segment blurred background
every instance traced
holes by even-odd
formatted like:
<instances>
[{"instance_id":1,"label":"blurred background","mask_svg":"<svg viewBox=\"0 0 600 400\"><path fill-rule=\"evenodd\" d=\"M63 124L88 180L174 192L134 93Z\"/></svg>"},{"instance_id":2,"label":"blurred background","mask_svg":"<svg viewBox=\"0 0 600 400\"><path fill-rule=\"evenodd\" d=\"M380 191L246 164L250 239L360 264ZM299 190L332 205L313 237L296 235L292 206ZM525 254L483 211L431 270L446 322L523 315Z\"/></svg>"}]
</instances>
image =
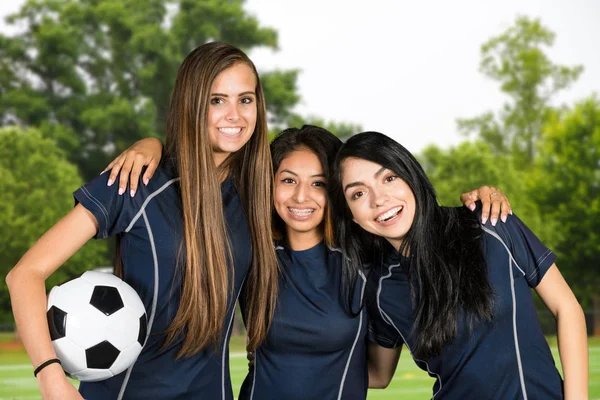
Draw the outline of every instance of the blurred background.
<instances>
[{"instance_id":1,"label":"blurred background","mask_svg":"<svg viewBox=\"0 0 600 400\"><path fill-rule=\"evenodd\" d=\"M559 256L557 264L585 310L591 343L590 384L593 398L600 398L600 341L600 294L600 50L600 3L593 0L558 1L526 0L488 3L474 0L416 2L377 0L367 2L260 0L2 0L0 6L0 274L3 278L35 240L73 206L72 191L98 174L113 157L138 139L151 136L162 138L171 88L180 62L194 47L211 40L226 41L245 50L258 66L267 99L271 136L284 128L309 123L323 126L343 138L363 130L377 130L395 138L418 156L434 184L443 205L459 205L459 194L485 184L501 188L508 196L516 214ZM0 394L0 399L37 398L33 379L15 333L6 283L0 278L0 359ZM111 241L91 241L48 280L48 288L86 270L111 264ZM368 398L396 393L396 397L422 399L431 394L428 376L400 368L398 385ZM541 322L552 346L555 332L553 317L538 303ZM426 384L411 389L411 377ZM237 321L236 335L243 336L243 326Z\"/></svg>"}]
</instances>

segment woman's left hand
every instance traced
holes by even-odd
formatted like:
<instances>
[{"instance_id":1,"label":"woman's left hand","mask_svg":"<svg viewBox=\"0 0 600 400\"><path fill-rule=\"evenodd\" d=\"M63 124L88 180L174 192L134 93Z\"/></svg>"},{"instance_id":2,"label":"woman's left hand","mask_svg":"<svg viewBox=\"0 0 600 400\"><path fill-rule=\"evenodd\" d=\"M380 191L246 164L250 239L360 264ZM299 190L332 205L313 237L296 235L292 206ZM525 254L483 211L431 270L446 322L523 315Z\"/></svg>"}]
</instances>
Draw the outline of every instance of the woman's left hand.
<instances>
[{"instance_id":1,"label":"woman's left hand","mask_svg":"<svg viewBox=\"0 0 600 400\"><path fill-rule=\"evenodd\" d=\"M474 211L476 207L475 202L479 200L482 202L482 223L485 224L489 218L493 226L496 225L499 216L504 223L509 213L512 215L512 209L507 197L500 189L493 187L483 186L477 189L462 194L460 198L464 206Z\"/></svg>"}]
</instances>

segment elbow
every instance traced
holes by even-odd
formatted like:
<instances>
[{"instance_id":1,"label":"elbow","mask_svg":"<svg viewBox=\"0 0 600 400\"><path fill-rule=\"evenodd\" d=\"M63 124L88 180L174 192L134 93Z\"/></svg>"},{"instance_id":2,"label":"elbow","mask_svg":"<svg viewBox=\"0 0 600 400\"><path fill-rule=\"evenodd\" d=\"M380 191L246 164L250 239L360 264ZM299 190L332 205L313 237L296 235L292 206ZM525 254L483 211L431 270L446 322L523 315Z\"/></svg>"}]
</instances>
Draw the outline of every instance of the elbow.
<instances>
[{"instance_id":1,"label":"elbow","mask_svg":"<svg viewBox=\"0 0 600 400\"><path fill-rule=\"evenodd\" d=\"M386 389L389 385L391 383L392 377L383 377L379 376L377 377L369 376L369 388L376 389Z\"/></svg>"},{"instance_id":2,"label":"elbow","mask_svg":"<svg viewBox=\"0 0 600 400\"><path fill-rule=\"evenodd\" d=\"M14 268L8 272L8 273L5 278L5 282L10 292L11 288L12 287L13 287L15 283L15 273L16 275Z\"/></svg>"}]
</instances>

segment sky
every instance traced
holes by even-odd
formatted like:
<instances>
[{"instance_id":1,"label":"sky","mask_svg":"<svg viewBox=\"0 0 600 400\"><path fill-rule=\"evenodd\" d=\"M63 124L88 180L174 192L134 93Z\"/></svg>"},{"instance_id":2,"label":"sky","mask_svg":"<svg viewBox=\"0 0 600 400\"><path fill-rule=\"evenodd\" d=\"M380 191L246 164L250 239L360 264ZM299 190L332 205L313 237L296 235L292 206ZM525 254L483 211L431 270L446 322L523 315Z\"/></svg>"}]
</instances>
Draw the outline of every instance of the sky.
<instances>
[{"instance_id":1,"label":"sky","mask_svg":"<svg viewBox=\"0 0 600 400\"><path fill-rule=\"evenodd\" d=\"M263 48L253 50L249 53L259 70L286 69L300 69L298 85L302 101L296 110L302 114L318 116L326 120L359 124L366 130L376 130L393 137L415 153L430 143L446 148L465 139L457 133L455 118L473 117L487 110L499 110L506 99L500 92L498 85L478 72L481 44L511 26L518 14L541 19L544 26L557 33L555 45L547 51L553 62L570 66L580 64L585 68L580 80L557 98L557 104L570 103L600 92L600 2L592 0L507 0L500 2L485 2L477 0L430 1L386 0L352 1L346 0L247 0L244 8L257 18L263 26L274 28L278 33L279 50L275 51ZM23 4L23 0L0 1L0 18L15 11ZM0 21L0 31L6 32L7 27Z\"/></svg>"}]
</instances>

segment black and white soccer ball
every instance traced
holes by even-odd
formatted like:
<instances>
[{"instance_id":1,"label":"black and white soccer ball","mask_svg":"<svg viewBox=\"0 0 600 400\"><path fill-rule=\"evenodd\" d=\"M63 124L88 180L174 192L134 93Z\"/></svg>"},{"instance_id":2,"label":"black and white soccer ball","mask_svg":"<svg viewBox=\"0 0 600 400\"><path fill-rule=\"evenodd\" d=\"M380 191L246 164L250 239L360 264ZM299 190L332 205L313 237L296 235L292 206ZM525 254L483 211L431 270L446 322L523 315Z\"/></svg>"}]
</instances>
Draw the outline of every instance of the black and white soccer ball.
<instances>
[{"instance_id":1,"label":"black and white soccer ball","mask_svg":"<svg viewBox=\"0 0 600 400\"><path fill-rule=\"evenodd\" d=\"M145 307L135 290L122 280L112 274L94 271L87 271L79 277L53 288L48 296L47 317L53 346L64 370L72 377L82 381L97 381L107 379L124 371L134 363L141 351L146 338L147 322Z\"/></svg>"}]
</instances>

